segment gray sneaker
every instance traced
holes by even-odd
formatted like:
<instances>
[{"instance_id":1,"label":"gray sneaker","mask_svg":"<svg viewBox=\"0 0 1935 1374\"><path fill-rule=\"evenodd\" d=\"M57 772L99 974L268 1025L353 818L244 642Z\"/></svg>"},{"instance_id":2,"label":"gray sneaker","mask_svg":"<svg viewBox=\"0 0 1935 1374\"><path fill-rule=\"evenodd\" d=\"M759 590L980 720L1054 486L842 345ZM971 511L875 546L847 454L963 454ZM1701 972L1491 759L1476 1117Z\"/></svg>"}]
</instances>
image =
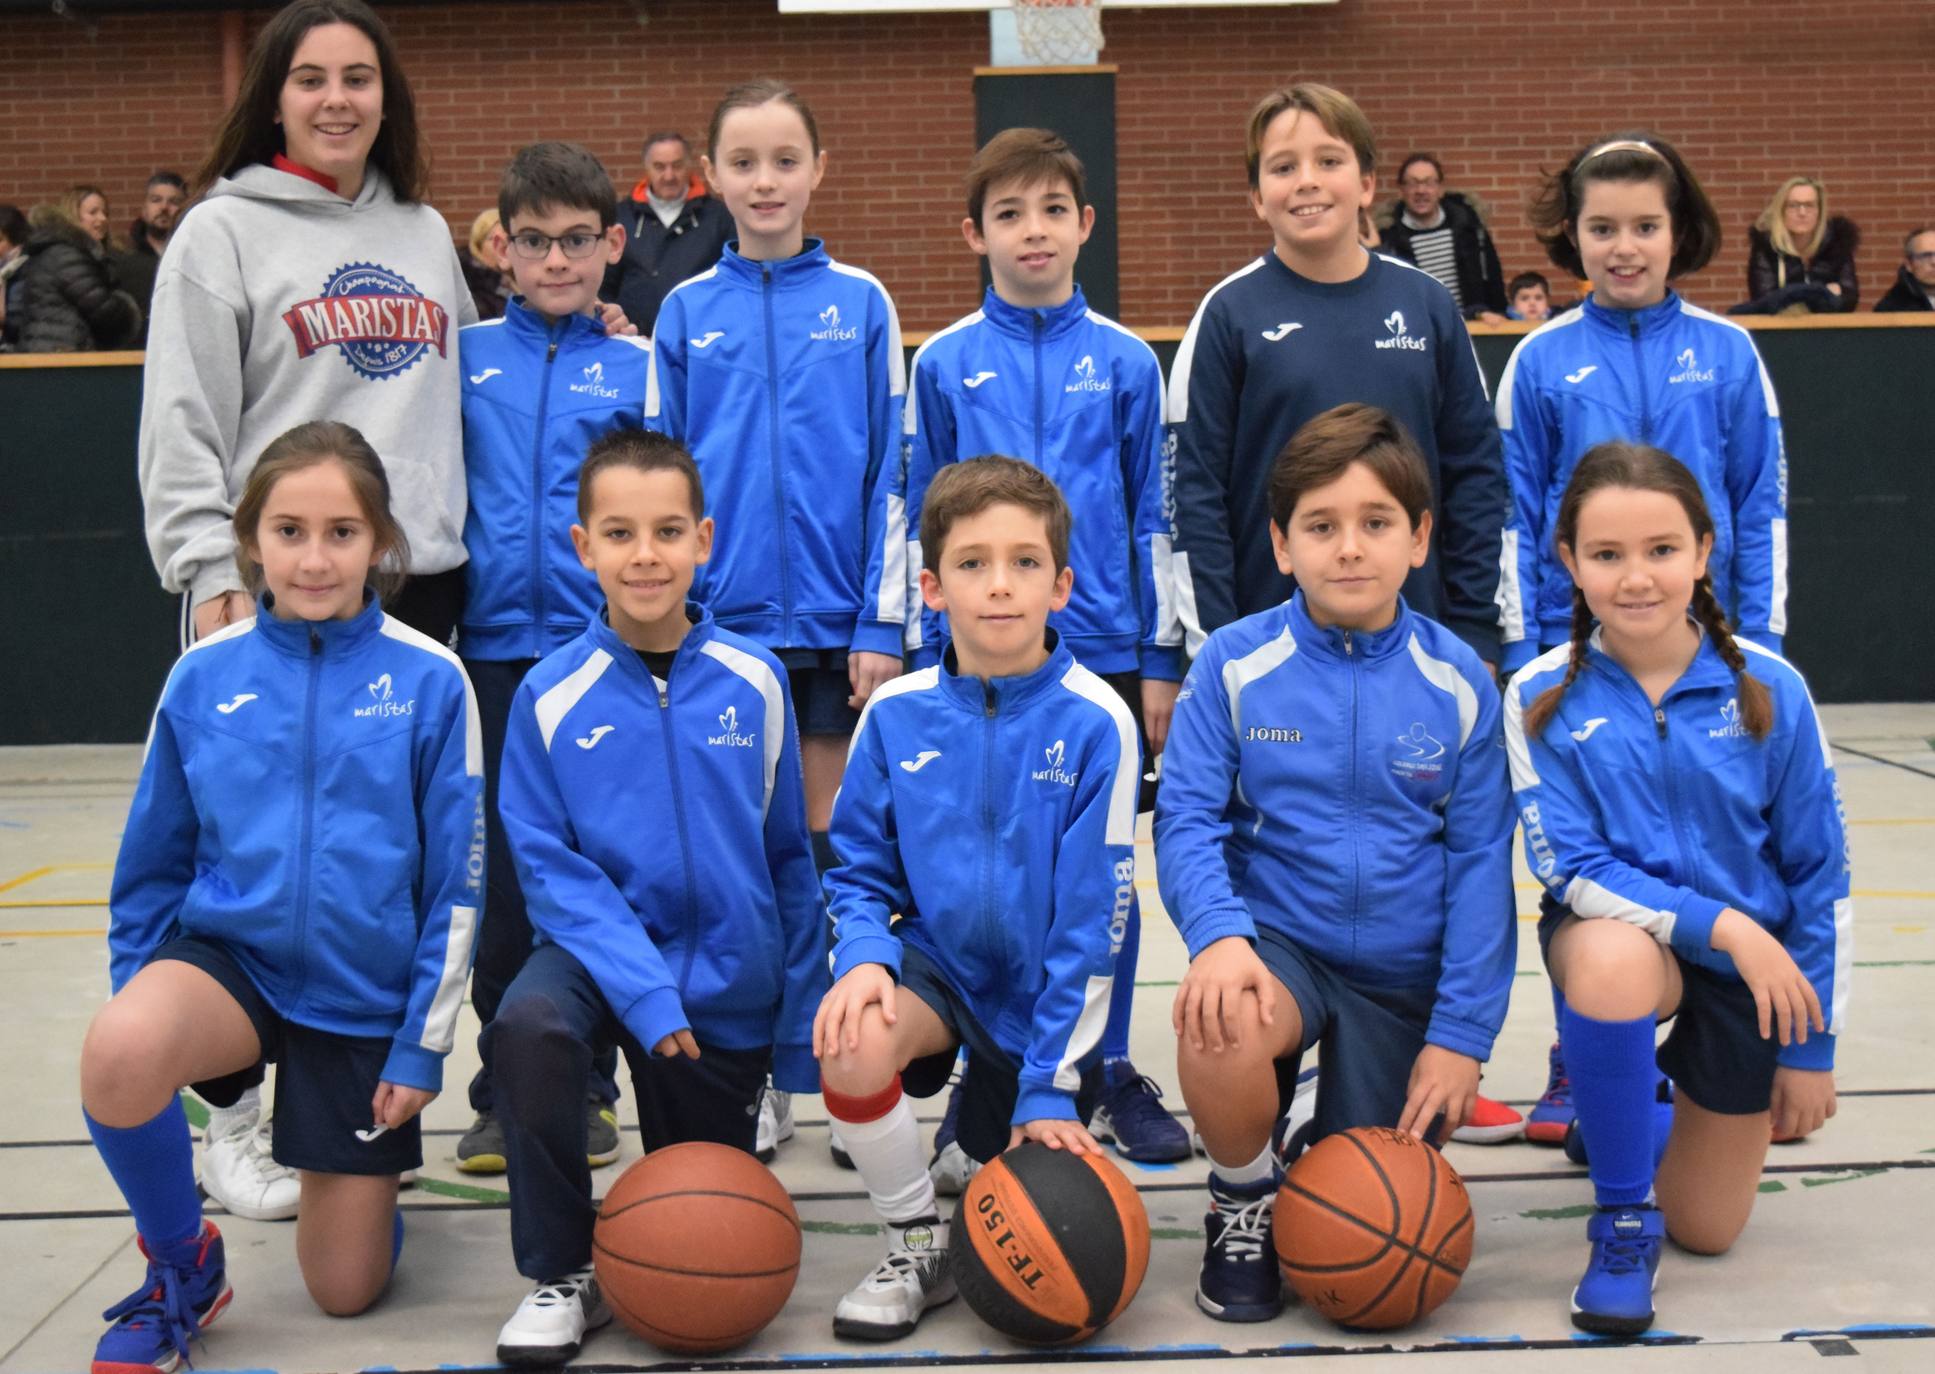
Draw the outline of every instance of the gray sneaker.
<instances>
[{"instance_id":1,"label":"gray sneaker","mask_svg":"<svg viewBox=\"0 0 1935 1374\"><path fill-rule=\"evenodd\" d=\"M612 1164L620 1155L620 1130L613 1104L594 1098L588 1099L586 1113L588 1163L594 1168Z\"/></svg>"},{"instance_id":2,"label":"gray sneaker","mask_svg":"<svg viewBox=\"0 0 1935 1374\"><path fill-rule=\"evenodd\" d=\"M847 1339L871 1341L893 1340L913 1332L925 1311L950 1301L957 1295L949 1261L949 1222L936 1220L924 1220L901 1225L887 1224L888 1253L872 1272L838 1302L834 1320L834 1335Z\"/></svg>"},{"instance_id":3,"label":"gray sneaker","mask_svg":"<svg viewBox=\"0 0 1935 1374\"><path fill-rule=\"evenodd\" d=\"M503 1174L507 1169L506 1146L503 1128L493 1113L485 1111L477 1113L471 1126L460 1139L456 1149L456 1165L460 1172L482 1175Z\"/></svg>"}]
</instances>

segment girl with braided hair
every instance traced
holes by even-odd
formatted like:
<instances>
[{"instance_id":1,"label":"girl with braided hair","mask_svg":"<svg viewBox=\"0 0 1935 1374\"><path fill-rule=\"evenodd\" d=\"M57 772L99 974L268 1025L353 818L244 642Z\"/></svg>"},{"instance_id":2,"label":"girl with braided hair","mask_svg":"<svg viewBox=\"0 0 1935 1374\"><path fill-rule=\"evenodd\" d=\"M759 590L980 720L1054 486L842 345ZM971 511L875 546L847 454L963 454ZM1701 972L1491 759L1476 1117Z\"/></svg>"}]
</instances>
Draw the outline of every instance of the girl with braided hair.
<instances>
[{"instance_id":1,"label":"girl with braided hair","mask_svg":"<svg viewBox=\"0 0 1935 1374\"><path fill-rule=\"evenodd\" d=\"M1783 658L1733 634L1712 585L1715 525L1692 471L1657 447L1613 441L1591 447L1576 465L1558 506L1554 545L1571 581L1571 637L1520 672L1504 694L1506 747L1530 865L1544 887L1539 935L1548 972L1563 995L1561 1029L1597 1208L1587 1222L1592 1258L1571 1299L1574 1325L1599 1334L1634 1335L1650 1327L1662 1237L1700 1255L1725 1252L1746 1225L1771 1133L1807 1133L1834 1113L1833 1054L1845 1018L1852 956L1849 860L1831 752L1803 679ZM1660 1069L1676 1086L1664 1156L1656 1154L1654 1097ZM1655 1023L1670 1019L1673 1026L1655 1053Z\"/></svg>"}]
</instances>

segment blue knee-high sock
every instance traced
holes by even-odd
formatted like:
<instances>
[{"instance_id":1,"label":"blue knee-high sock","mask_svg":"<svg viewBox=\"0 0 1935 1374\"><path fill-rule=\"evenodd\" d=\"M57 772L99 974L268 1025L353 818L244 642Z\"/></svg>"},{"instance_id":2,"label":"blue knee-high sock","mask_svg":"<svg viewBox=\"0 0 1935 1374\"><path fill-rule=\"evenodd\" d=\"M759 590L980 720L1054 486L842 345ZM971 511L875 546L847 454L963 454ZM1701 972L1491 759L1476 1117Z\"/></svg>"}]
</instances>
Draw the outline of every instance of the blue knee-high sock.
<instances>
[{"instance_id":1,"label":"blue knee-high sock","mask_svg":"<svg viewBox=\"0 0 1935 1374\"><path fill-rule=\"evenodd\" d=\"M399 1207L393 1214L392 1265L393 1272L404 1246L405 1224L403 1215Z\"/></svg>"},{"instance_id":2,"label":"blue knee-high sock","mask_svg":"<svg viewBox=\"0 0 1935 1374\"><path fill-rule=\"evenodd\" d=\"M89 1134L130 1208L139 1234L153 1257L164 1262L174 1258L192 1259L192 1248L202 1229L201 1205L194 1178L191 1133L178 1095L155 1118L131 1128L106 1127L84 1111Z\"/></svg>"},{"instance_id":3,"label":"blue knee-high sock","mask_svg":"<svg viewBox=\"0 0 1935 1374\"><path fill-rule=\"evenodd\" d=\"M1109 1012L1102 1043L1103 1060L1126 1059L1129 1055L1129 1037L1139 950L1140 917L1138 901L1131 901L1123 942L1115 963Z\"/></svg>"},{"instance_id":4,"label":"blue knee-high sock","mask_svg":"<svg viewBox=\"0 0 1935 1374\"><path fill-rule=\"evenodd\" d=\"M1629 1205L1646 1201L1651 1192L1655 1155L1655 1085L1658 1077L1654 1059L1655 1022L1651 1015L1626 1021L1600 1021L1581 1015L1567 1006L1561 1017L1561 1033L1576 1113L1589 1155L1589 1170L1599 1206Z\"/></svg>"}]
</instances>

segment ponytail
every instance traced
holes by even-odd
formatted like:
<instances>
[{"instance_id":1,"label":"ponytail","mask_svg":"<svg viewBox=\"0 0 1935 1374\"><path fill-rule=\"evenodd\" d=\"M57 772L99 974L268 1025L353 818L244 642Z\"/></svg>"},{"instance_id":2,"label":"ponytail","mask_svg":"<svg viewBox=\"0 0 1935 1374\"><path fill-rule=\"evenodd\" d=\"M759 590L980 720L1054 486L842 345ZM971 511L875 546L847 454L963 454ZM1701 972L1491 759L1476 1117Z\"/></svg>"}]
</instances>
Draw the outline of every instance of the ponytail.
<instances>
[{"instance_id":1,"label":"ponytail","mask_svg":"<svg viewBox=\"0 0 1935 1374\"><path fill-rule=\"evenodd\" d=\"M1713 592L1710 577L1702 576L1695 586L1691 609L1724 661L1735 673L1739 718L1741 725L1754 740L1763 742L1773 726L1773 710L1770 693L1764 682L1748 673L1744 654L1733 637L1724 613Z\"/></svg>"},{"instance_id":2,"label":"ponytail","mask_svg":"<svg viewBox=\"0 0 1935 1374\"><path fill-rule=\"evenodd\" d=\"M1572 593L1572 607L1570 649L1567 673L1561 682L1545 690L1524 710L1524 722L1528 738L1540 735L1555 713L1564 694L1584 666L1593 620L1584 596L1575 583Z\"/></svg>"}]
</instances>

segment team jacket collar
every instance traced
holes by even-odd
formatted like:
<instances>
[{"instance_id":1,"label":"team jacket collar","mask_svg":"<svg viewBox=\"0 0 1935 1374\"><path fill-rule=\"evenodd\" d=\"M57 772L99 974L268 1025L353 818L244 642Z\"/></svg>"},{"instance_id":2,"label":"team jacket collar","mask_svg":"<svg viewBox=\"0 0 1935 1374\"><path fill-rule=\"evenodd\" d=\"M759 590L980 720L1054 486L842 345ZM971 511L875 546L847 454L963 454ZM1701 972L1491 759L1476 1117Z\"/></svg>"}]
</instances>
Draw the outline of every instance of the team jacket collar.
<instances>
[{"instance_id":1,"label":"team jacket collar","mask_svg":"<svg viewBox=\"0 0 1935 1374\"><path fill-rule=\"evenodd\" d=\"M960 675L951 641L944 650L937 684L950 701L975 714L1005 714L1016 710L1052 688L1074 665L1074 659L1056 631L1051 628L1045 631L1049 641L1048 659L1031 674L991 678L984 682L977 677Z\"/></svg>"},{"instance_id":2,"label":"team jacket collar","mask_svg":"<svg viewBox=\"0 0 1935 1374\"><path fill-rule=\"evenodd\" d=\"M1022 307L1005 302L990 286L984 293L983 313L988 323L1003 333L1030 341L1038 334L1043 338L1053 338L1073 330L1086 318L1088 307L1080 287L1076 285L1069 300L1055 307Z\"/></svg>"},{"instance_id":3,"label":"team jacket collar","mask_svg":"<svg viewBox=\"0 0 1935 1374\"><path fill-rule=\"evenodd\" d=\"M681 642L674 661L677 666L714 636L716 627L710 612L700 603L688 599L684 608L692 627ZM587 639L619 661L636 660L638 652L619 637L609 623L608 606L602 604L587 628Z\"/></svg>"},{"instance_id":4,"label":"team jacket collar","mask_svg":"<svg viewBox=\"0 0 1935 1374\"><path fill-rule=\"evenodd\" d=\"M541 344L557 343L561 346L581 340L602 339L605 334L603 324L587 315L573 315L548 325L541 315L530 309L521 295L512 297L506 306L503 327L520 338L527 338Z\"/></svg>"},{"instance_id":5,"label":"team jacket collar","mask_svg":"<svg viewBox=\"0 0 1935 1374\"><path fill-rule=\"evenodd\" d=\"M761 286L768 272L775 286L783 286L796 279L810 275L824 268L831 261L820 238L804 238L802 252L791 257L777 260L755 261L740 256L736 237L729 241L717 265L720 278L754 288Z\"/></svg>"},{"instance_id":6,"label":"team jacket collar","mask_svg":"<svg viewBox=\"0 0 1935 1374\"><path fill-rule=\"evenodd\" d=\"M1682 301L1677 292L1669 288L1663 300L1655 305L1634 311L1606 308L1589 294L1580 307L1588 320L1595 326L1624 338L1631 334L1636 322L1640 337L1647 337L1671 326L1681 314Z\"/></svg>"},{"instance_id":7,"label":"team jacket collar","mask_svg":"<svg viewBox=\"0 0 1935 1374\"><path fill-rule=\"evenodd\" d=\"M1702 633L1696 654L1682 674L1662 696L1662 703L1682 693L1710 688L1733 689L1736 679L1708 635ZM1637 692L1641 692L1637 682L1625 667L1602 649L1602 628L1595 626L1588 643L1588 667Z\"/></svg>"},{"instance_id":8,"label":"team jacket collar","mask_svg":"<svg viewBox=\"0 0 1935 1374\"><path fill-rule=\"evenodd\" d=\"M1390 625L1375 631L1345 630L1321 626L1310 617L1303 593L1299 588L1286 607L1291 631L1300 652L1311 652L1340 661L1347 659L1362 662L1377 661L1401 650L1407 645L1414 630L1414 615L1400 595L1395 618ZM1345 649L1348 634L1349 654Z\"/></svg>"},{"instance_id":9,"label":"team jacket collar","mask_svg":"<svg viewBox=\"0 0 1935 1374\"><path fill-rule=\"evenodd\" d=\"M363 609L350 620L305 621L280 619L273 614L273 594L265 591L258 598L256 633L275 649L291 656L306 657L318 652L325 657L341 657L362 647L378 634L385 616L373 592L365 588Z\"/></svg>"}]
</instances>

